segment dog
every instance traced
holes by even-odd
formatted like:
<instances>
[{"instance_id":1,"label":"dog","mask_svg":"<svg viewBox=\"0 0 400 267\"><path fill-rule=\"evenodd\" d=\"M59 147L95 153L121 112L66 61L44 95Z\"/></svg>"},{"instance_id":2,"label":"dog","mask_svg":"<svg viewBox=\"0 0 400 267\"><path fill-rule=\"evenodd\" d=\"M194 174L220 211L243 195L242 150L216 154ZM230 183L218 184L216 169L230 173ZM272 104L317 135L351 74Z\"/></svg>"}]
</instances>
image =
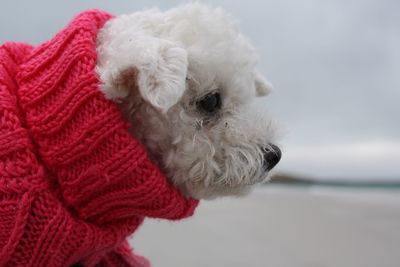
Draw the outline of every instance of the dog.
<instances>
[{"instance_id":1,"label":"dog","mask_svg":"<svg viewBox=\"0 0 400 267\"><path fill-rule=\"evenodd\" d=\"M276 128L269 117L253 108L255 97L267 95L272 88L256 69L257 55L252 45L239 31L234 19L219 8L210 8L201 4L190 4L163 12L154 9L115 17L101 10L89 10L81 13L51 39L35 47L29 44L10 42L0 45L0 230L0 266L149 266L149 262L131 250L126 238L136 231L146 217L178 220L192 216L200 200L231 195L237 196L246 194L257 184L267 180L273 167L280 161L281 153L276 143Z\"/></svg>"},{"instance_id":2,"label":"dog","mask_svg":"<svg viewBox=\"0 0 400 267\"><path fill-rule=\"evenodd\" d=\"M267 181L270 171L280 160L281 152L276 143L276 128L270 118L254 109L253 105L255 97L266 96L271 90L271 85L256 69L258 57L255 49L247 38L239 32L238 24L230 15L220 8L213 8L197 3L192 3L163 12L157 9L152 9L127 15L122 15L108 21L100 31L97 40L97 49L98 60L96 70L101 82L101 90L107 98L117 102L123 113L134 126L130 132L144 144L150 155L159 165L173 184L186 195L199 199L211 199L222 196L247 194L257 184Z\"/></svg>"}]
</instances>

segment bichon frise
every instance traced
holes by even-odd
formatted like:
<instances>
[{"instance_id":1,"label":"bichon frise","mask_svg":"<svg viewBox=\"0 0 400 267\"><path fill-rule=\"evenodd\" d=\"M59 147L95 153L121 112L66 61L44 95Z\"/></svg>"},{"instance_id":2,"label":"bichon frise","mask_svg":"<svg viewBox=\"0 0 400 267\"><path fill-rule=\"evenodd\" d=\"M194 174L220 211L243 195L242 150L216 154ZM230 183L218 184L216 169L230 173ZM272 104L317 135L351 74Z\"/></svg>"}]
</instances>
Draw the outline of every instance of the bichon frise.
<instances>
[{"instance_id":1,"label":"bichon frise","mask_svg":"<svg viewBox=\"0 0 400 267\"><path fill-rule=\"evenodd\" d=\"M272 87L256 70L257 55L252 45L239 31L236 21L220 8L210 8L201 4L196 3L186 5L163 12L156 9L119 16L107 22L100 32L97 41L98 64L96 69L102 83L101 89L106 97L117 102L123 112L135 126L131 131L146 147L152 158L158 162L172 182L176 186L185 194L197 198L208 199L226 195L241 195L247 192L256 184L266 180L269 172L280 160L281 152L275 144L275 130L269 118L253 110L252 104L255 97L267 95Z\"/></svg>"}]
</instances>

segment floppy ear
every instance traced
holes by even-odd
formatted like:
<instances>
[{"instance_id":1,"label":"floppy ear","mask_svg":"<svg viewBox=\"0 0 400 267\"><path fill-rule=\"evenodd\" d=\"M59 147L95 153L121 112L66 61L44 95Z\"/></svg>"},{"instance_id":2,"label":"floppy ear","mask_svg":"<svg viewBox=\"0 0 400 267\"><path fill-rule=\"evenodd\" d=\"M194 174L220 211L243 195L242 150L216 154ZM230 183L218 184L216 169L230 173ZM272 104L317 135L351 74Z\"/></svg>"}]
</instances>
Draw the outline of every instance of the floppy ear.
<instances>
[{"instance_id":1,"label":"floppy ear","mask_svg":"<svg viewBox=\"0 0 400 267\"><path fill-rule=\"evenodd\" d=\"M131 40L113 40L102 43L97 47L98 57L98 65L96 69L102 83L101 89L107 98L117 101L125 98L133 92L132 90L139 90L140 94L143 99L161 112L165 113L174 105L179 101L186 87L186 79L188 64L188 58L186 50L175 43L168 40L146 36L134 36Z\"/></svg>"},{"instance_id":2,"label":"floppy ear","mask_svg":"<svg viewBox=\"0 0 400 267\"><path fill-rule=\"evenodd\" d=\"M255 81L256 95L259 96L264 96L269 94L272 90L272 84L268 81L257 71L255 71Z\"/></svg>"},{"instance_id":3,"label":"floppy ear","mask_svg":"<svg viewBox=\"0 0 400 267\"><path fill-rule=\"evenodd\" d=\"M154 58L154 61L139 69L138 86L143 99L164 113L168 111L171 107L177 103L184 93L186 86L186 80L188 64L187 53L185 49L175 46L171 46L159 50L158 58Z\"/></svg>"}]
</instances>

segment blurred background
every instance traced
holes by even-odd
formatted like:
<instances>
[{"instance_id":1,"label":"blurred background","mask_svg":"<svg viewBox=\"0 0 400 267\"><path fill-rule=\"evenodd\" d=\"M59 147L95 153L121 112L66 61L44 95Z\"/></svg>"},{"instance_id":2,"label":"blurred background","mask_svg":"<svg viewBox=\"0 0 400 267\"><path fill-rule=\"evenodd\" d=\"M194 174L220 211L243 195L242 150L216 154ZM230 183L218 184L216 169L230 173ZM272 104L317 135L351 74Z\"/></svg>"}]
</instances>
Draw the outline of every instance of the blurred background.
<instances>
[{"instance_id":1,"label":"blurred background","mask_svg":"<svg viewBox=\"0 0 400 267\"><path fill-rule=\"evenodd\" d=\"M271 95L256 101L260 108L271 113L284 130L280 145L283 149L283 158L276 170L276 177L271 184L263 186L244 199L225 199L202 203L194 217L182 222L171 222L148 220L133 238L132 243L137 251L151 259L155 267L167 266L180 267L214 266L331 267L345 266L354 267L400 267L400 122L400 2L395 0L360 0L338 1L297 0L263 1L216 0L203 2L222 7L234 15L241 23L241 31L250 38L259 51L260 59L259 70L273 83L275 90ZM81 11L90 8L100 8L116 15L156 6L164 10L186 1L27 1L3 1L0 11L0 43L12 40L38 44L50 38Z\"/></svg>"}]
</instances>

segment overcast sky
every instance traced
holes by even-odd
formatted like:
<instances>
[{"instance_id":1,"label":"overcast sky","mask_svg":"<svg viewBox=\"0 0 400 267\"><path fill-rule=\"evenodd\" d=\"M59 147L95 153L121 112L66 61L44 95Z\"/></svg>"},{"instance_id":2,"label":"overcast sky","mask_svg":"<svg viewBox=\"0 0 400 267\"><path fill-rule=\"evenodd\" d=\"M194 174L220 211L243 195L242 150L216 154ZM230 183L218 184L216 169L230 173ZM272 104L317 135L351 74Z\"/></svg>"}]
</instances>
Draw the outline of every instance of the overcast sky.
<instances>
[{"instance_id":1,"label":"overcast sky","mask_svg":"<svg viewBox=\"0 0 400 267\"><path fill-rule=\"evenodd\" d=\"M240 20L242 30L253 42L258 49L261 59L259 68L275 86L273 94L257 103L274 115L277 121L285 127L286 133L281 142L284 152L280 170L321 178L400 178L400 0L350 0L346 1L326 0L281 0L277 1L247 0L221 0L217 1L204 1L223 7ZM77 13L88 8L100 8L115 14L129 13L148 7L157 6L164 10L186 1L56 1L52 0L20 1L16 0L3 2L0 11L0 43L11 40L37 44L51 37Z\"/></svg>"}]
</instances>

